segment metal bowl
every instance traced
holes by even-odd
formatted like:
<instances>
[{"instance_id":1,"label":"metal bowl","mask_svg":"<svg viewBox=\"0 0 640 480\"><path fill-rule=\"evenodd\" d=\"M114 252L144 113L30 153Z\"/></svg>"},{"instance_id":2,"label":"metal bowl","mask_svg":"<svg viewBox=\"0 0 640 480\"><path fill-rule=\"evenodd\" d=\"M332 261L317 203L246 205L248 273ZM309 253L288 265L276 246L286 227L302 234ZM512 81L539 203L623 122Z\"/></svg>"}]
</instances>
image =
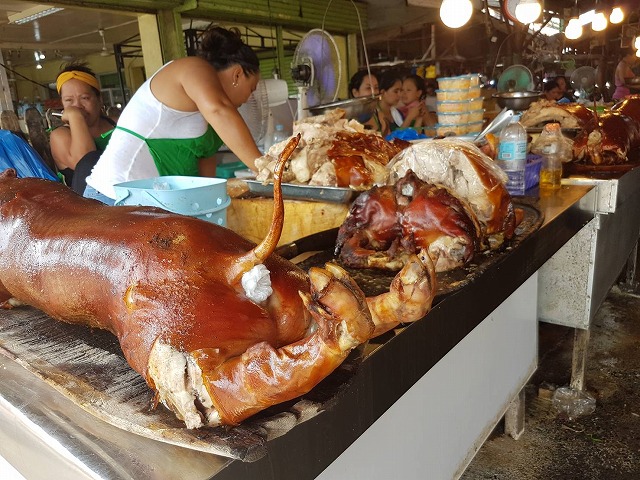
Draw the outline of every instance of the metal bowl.
<instances>
[{"instance_id":1,"label":"metal bowl","mask_svg":"<svg viewBox=\"0 0 640 480\"><path fill-rule=\"evenodd\" d=\"M375 110L379 96L374 97L362 97L334 102L315 106L306 109L314 115L321 115L326 113L331 110L338 108L345 110L347 119L369 119Z\"/></svg>"},{"instance_id":2,"label":"metal bowl","mask_svg":"<svg viewBox=\"0 0 640 480\"><path fill-rule=\"evenodd\" d=\"M493 97L496 98L497 102L500 107L515 110L527 110L532 103L540 98L540 92L526 91L518 91L516 92L505 92L494 94Z\"/></svg>"}]
</instances>

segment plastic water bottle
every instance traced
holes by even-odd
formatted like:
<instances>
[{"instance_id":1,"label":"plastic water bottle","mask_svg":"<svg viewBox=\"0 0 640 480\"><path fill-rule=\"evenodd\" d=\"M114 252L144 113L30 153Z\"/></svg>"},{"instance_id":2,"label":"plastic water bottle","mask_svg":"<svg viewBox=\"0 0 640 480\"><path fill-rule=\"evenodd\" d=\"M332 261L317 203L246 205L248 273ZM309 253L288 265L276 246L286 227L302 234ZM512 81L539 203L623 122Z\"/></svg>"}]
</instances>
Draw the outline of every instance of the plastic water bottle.
<instances>
[{"instance_id":1,"label":"plastic water bottle","mask_svg":"<svg viewBox=\"0 0 640 480\"><path fill-rule=\"evenodd\" d=\"M507 126L502 131L500 135L497 160L499 166L504 170L508 177L508 181L506 187L510 194L515 195L524 195L525 189L525 175L527 143L527 135L526 131L519 121L521 116L515 115Z\"/></svg>"}]
</instances>

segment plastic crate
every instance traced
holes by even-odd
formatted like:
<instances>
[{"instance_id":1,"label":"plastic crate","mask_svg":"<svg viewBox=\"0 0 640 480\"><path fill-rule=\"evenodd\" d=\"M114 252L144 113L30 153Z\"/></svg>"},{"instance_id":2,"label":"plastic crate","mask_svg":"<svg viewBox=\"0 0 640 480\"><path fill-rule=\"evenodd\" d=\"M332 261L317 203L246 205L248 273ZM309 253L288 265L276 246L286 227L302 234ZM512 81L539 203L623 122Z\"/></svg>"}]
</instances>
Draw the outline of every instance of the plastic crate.
<instances>
[{"instance_id":1,"label":"plastic crate","mask_svg":"<svg viewBox=\"0 0 640 480\"><path fill-rule=\"evenodd\" d=\"M170 212L194 217L226 227L226 211L231 201L226 189L227 180L219 178L179 176L164 176L121 183L114 186L116 193L115 205L141 205L158 207Z\"/></svg>"},{"instance_id":2,"label":"plastic crate","mask_svg":"<svg viewBox=\"0 0 640 480\"><path fill-rule=\"evenodd\" d=\"M539 155L532 154L528 154L526 159L525 170L525 189L529 189L539 184L540 176L540 172L543 158Z\"/></svg>"}]
</instances>

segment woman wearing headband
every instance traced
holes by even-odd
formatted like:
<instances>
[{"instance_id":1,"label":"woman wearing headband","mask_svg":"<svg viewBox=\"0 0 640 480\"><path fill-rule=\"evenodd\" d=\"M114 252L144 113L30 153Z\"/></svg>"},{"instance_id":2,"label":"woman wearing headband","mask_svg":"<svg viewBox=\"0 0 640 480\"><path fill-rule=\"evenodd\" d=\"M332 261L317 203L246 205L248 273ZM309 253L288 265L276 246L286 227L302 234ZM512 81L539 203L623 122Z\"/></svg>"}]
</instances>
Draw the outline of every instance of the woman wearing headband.
<instances>
[{"instance_id":1,"label":"woman wearing headband","mask_svg":"<svg viewBox=\"0 0 640 480\"><path fill-rule=\"evenodd\" d=\"M59 171L64 175L66 183L79 193L83 192L85 187L84 180L108 143L108 134L114 127L114 122L102 115L102 100L98 81L92 71L83 63L74 62L64 66L58 75L56 83L57 90L60 95L64 110L61 117L65 125L52 131L50 137L50 143L52 155Z\"/></svg>"},{"instance_id":2,"label":"woman wearing headband","mask_svg":"<svg viewBox=\"0 0 640 480\"><path fill-rule=\"evenodd\" d=\"M213 155L224 144L251 169L255 169L255 159L261 156L249 129L236 108L247 101L259 81L259 62L256 54L237 34L220 27L213 27L203 35L199 56L176 59L166 64L145 82L136 92L121 114L109 145L87 179L87 188L83 195L114 205L116 197L114 185L122 182L168 175L193 176L214 176L216 165Z\"/></svg>"}]
</instances>

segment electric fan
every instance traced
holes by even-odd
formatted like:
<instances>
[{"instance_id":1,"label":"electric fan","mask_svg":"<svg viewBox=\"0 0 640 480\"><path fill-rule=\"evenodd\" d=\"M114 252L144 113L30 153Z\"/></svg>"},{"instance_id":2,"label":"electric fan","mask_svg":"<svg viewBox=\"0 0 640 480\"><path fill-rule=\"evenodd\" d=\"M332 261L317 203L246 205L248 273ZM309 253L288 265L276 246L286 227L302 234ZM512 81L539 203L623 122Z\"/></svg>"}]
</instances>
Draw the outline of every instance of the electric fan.
<instances>
[{"instance_id":1,"label":"electric fan","mask_svg":"<svg viewBox=\"0 0 640 480\"><path fill-rule=\"evenodd\" d=\"M498 80L497 87L498 92L523 91L530 91L534 90L533 76L530 70L524 65L512 65L504 70L504 71L500 76Z\"/></svg>"},{"instance_id":2,"label":"electric fan","mask_svg":"<svg viewBox=\"0 0 640 480\"><path fill-rule=\"evenodd\" d=\"M264 153L268 148L268 144L273 134L273 117L269 108L284 104L288 97L288 89L286 81L277 79L262 79L257 84L256 89L245 103L237 109L245 121L257 145Z\"/></svg>"},{"instance_id":3,"label":"electric fan","mask_svg":"<svg viewBox=\"0 0 640 480\"><path fill-rule=\"evenodd\" d=\"M595 68L588 66L582 66L574 70L570 77L570 83L579 101L587 101L594 90L596 83L596 72Z\"/></svg>"},{"instance_id":4,"label":"electric fan","mask_svg":"<svg viewBox=\"0 0 640 480\"><path fill-rule=\"evenodd\" d=\"M297 117L299 121L308 115L307 108L319 105L336 100L342 75L342 69L339 51L333 37L323 29L312 29L302 38L295 50L291 66L292 77L298 86L298 104Z\"/></svg>"}]
</instances>

